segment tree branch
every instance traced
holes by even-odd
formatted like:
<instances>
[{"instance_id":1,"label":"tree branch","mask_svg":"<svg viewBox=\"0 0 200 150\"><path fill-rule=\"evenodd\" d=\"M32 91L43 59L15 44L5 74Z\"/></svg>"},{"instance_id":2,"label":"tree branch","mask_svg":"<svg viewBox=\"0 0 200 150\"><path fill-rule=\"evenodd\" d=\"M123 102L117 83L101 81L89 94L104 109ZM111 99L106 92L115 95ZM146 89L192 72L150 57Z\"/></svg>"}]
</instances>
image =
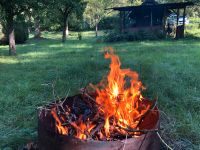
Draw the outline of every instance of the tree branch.
<instances>
[{"instance_id":1,"label":"tree branch","mask_svg":"<svg viewBox=\"0 0 200 150\"><path fill-rule=\"evenodd\" d=\"M63 10L60 8L58 8L59 11L63 14L64 14Z\"/></svg>"}]
</instances>

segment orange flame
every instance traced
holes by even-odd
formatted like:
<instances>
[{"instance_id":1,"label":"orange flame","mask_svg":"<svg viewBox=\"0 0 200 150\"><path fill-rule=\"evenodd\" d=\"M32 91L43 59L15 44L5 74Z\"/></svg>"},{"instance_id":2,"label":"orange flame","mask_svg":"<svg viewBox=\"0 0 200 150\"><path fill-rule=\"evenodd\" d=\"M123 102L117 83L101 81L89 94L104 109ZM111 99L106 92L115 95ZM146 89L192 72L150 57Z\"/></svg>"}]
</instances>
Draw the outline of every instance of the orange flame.
<instances>
[{"instance_id":1,"label":"orange flame","mask_svg":"<svg viewBox=\"0 0 200 150\"><path fill-rule=\"evenodd\" d=\"M55 110L54 108L51 112L51 113L54 118L56 122L56 126L58 131L58 133L65 135L69 134L68 133L68 128L67 127L63 127L61 122L57 115L56 111Z\"/></svg>"},{"instance_id":2,"label":"orange flame","mask_svg":"<svg viewBox=\"0 0 200 150\"><path fill-rule=\"evenodd\" d=\"M110 70L110 71L107 77L107 85L101 85L101 84L106 82L102 82L97 86L93 86L97 92L96 102L101 106L99 110L100 112L104 114L105 120L104 130L106 134L107 137L109 137L110 132L109 128L110 124L109 124L111 117L115 118L113 123L112 124L112 125L116 125L127 128L129 127L136 128L138 123L138 122L137 118L143 114L144 113L145 113L148 108L144 108L141 110L139 110L139 102L142 98L141 94L141 90L143 87L141 82L139 81L137 73L128 69L122 69L120 68L121 64L118 56L113 53L113 49L109 47L105 55L105 58L110 59L111 59ZM126 82L126 78L129 78L130 82ZM106 87L102 89L98 87ZM128 88L126 86L129 84Z\"/></svg>"},{"instance_id":3,"label":"orange flame","mask_svg":"<svg viewBox=\"0 0 200 150\"><path fill-rule=\"evenodd\" d=\"M106 80L102 80L97 86L91 85L92 88L94 88L97 94L96 98L96 102L99 106L99 113L103 115L105 120L104 125L104 131L97 131L100 136L100 140L104 138L109 139L110 135L114 128L122 134L125 135L128 133L123 130L123 128L134 128L134 129L138 128L139 119L143 115L150 109L150 105L146 105L142 106L140 104L143 99L141 94L141 90L144 89L141 82L139 79L138 73L129 69L121 69L121 63L118 56L114 54L112 47L108 47L104 57L107 59L111 59L110 70ZM80 123L72 122L71 125L76 131L76 137L80 139L87 139L87 138L96 125L92 124L92 121L88 120L86 123L78 121ZM63 127L60 120L54 110L51 112L56 122L56 126L59 133L66 135L68 134L68 127ZM123 127L121 129L119 127Z\"/></svg>"},{"instance_id":4,"label":"orange flame","mask_svg":"<svg viewBox=\"0 0 200 150\"><path fill-rule=\"evenodd\" d=\"M71 124L76 130L76 136L74 137L76 137L83 140L87 139L87 135L88 137L91 131L95 126L96 125L90 124L92 123L88 120L87 124L83 123L82 121L78 124L79 123L72 122Z\"/></svg>"}]
</instances>

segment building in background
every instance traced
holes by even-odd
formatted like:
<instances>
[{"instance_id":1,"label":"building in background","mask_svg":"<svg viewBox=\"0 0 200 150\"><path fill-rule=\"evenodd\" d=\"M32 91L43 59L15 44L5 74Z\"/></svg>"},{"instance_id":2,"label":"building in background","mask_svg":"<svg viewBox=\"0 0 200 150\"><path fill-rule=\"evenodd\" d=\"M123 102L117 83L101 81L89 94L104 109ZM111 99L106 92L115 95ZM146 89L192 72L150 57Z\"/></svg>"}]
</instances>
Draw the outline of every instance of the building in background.
<instances>
[{"instance_id":1,"label":"building in background","mask_svg":"<svg viewBox=\"0 0 200 150\"><path fill-rule=\"evenodd\" d=\"M159 4L154 0L146 0L139 6L135 6L119 7L109 8L115 11L119 11L120 17L120 31L123 32L136 32L140 30L146 30L161 31L167 34L170 32L174 31L174 37L177 38L183 38L184 36L185 24L187 24L188 20L186 16L186 10L187 6L190 6L195 5L191 2L170 3ZM171 20L169 18L171 14L175 14ZM169 24L169 20L174 22L172 27L171 21Z\"/></svg>"}]
</instances>

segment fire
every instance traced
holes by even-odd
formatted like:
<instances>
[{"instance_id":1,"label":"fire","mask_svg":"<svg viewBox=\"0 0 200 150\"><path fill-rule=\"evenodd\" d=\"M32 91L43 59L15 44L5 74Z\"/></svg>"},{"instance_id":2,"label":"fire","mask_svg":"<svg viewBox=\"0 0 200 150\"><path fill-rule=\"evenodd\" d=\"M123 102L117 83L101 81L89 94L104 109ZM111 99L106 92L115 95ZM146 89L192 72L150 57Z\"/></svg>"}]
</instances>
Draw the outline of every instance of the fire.
<instances>
[{"instance_id":1,"label":"fire","mask_svg":"<svg viewBox=\"0 0 200 150\"><path fill-rule=\"evenodd\" d=\"M91 123L88 119L87 124L83 123L81 119L80 123L78 123L72 122L71 125L76 129L76 133L77 132L75 137L80 139L85 140L89 135L91 131L95 126L96 125L91 124ZM80 119L82 118L81 116Z\"/></svg>"},{"instance_id":2,"label":"fire","mask_svg":"<svg viewBox=\"0 0 200 150\"><path fill-rule=\"evenodd\" d=\"M95 100L98 105L98 113L103 116L104 122L102 129L98 131L99 139L109 139L112 133L116 131L123 135L127 135L127 131L123 129L139 129L139 125L141 117L150 109L150 104L144 105L142 102L144 99L141 92L144 88L139 78L138 73L129 69L121 69L121 63L118 56L114 54L113 49L110 47L106 49L105 58L110 60L111 58L110 71L106 79L104 79L97 85L90 85L95 90L96 94ZM69 123L74 128L76 132L75 137L82 139L86 139L90 137L90 133L97 127L97 123L89 120L83 122L79 117L79 121ZM67 135L69 130L67 127L63 127L60 120L57 115L53 110L52 114L56 122L56 126L59 133L62 134Z\"/></svg>"},{"instance_id":3,"label":"fire","mask_svg":"<svg viewBox=\"0 0 200 150\"><path fill-rule=\"evenodd\" d=\"M68 133L68 128L67 127L63 127L61 122L56 113L55 109L51 111L52 116L53 116L56 121L56 125L57 129L60 134L67 135Z\"/></svg>"},{"instance_id":4,"label":"fire","mask_svg":"<svg viewBox=\"0 0 200 150\"><path fill-rule=\"evenodd\" d=\"M112 125L127 128L131 127L132 128L137 128L137 125L139 121L137 118L145 113L149 108L145 108L139 109L139 102L142 100L141 91L143 88L141 81L139 81L137 72L132 71L129 69L121 69L121 64L118 56L113 53L113 49L109 47L106 53L105 54L105 58L107 59L111 59L110 70L110 71L107 77L107 86L103 85L98 85L94 87L97 92L96 102L101 106L99 110L103 115L104 113L105 121L104 129L107 137L110 133L109 127L110 125L109 123L112 117L113 118L114 118ZM98 87L106 87L102 89ZM126 81L129 79L129 83ZM128 78L127 80L125 79ZM100 82L103 83L105 82Z\"/></svg>"}]
</instances>

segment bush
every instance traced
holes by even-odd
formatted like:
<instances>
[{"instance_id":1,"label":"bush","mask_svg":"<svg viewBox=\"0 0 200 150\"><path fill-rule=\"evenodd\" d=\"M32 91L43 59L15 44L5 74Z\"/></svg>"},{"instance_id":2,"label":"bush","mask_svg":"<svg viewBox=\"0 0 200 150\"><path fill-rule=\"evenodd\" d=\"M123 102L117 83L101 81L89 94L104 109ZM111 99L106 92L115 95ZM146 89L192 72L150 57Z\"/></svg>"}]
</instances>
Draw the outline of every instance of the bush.
<instances>
[{"instance_id":1,"label":"bush","mask_svg":"<svg viewBox=\"0 0 200 150\"><path fill-rule=\"evenodd\" d=\"M29 37L28 27L26 23L24 22L19 22L15 23L15 37L16 43L21 44L26 42L24 41L27 41Z\"/></svg>"},{"instance_id":2,"label":"bush","mask_svg":"<svg viewBox=\"0 0 200 150\"><path fill-rule=\"evenodd\" d=\"M82 40L82 33L80 32L78 32L78 40Z\"/></svg>"},{"instance_id":3,"label":"bush","mask_svg":"<svg viewBox=\"0 0 200 150\"><path fill-rule=\"evenodd\" d=\"M165 39L166 37L166 33L164 31L160 30L154 32L156 37L159 39Z\"/></svg>"},{"instance_id":4,"label":"bush","mask_svg":"<svg viewBox=\"0 0 200 150\"><path fill-rule=\"evenodd\" d=\"M25 42L28 38L29 37L28 26L26 22L25 21L21 21L17 20L17 22L16 20L14 24L15 36L15 42L18 44L26 43ZM4 23L2 31L4 35L4 37L2 38L0 43L3 44L9 44L9 35L7 27L6 23L5 25Z\"/></svg>"},{"instance_id":5,"label":"bush","mask_svg":"<svg viewBox=\"0 0 200 150\"><path fill-rule=\"evenodd\" d=\"M99 23L99 25L98 25L100 30L107 30L111 29L116 28L116 23L118 26L119 22L118 24L119 20L118 22L119 18L116 16L109 16L111 17L106 17L101 19Z\"/></svg>"},{"instance_id":6,"label":"bush","mask_svg":"<svg viewBox=\"0 0 200 150\"><path fill-rule=\"evenodd\" d=\"M104 41L109 42L128 41L136 41L149 40L153 40L164 39L165 37L165 36L164 32L160 31L152 31L144 30L140 30L136 32L128 32L122 33L114 31L107 33L104 39Z\"/></svg>"},{"instance_id":7,"label":"bush","mask_svg":"<svg viewBox=\"0 0 200 150\"><path fill-rule=\"evenodd\" d=\"M104 39L104 41L109 42L116 42L125 40L124 34L118 33L120 32L113 31L108 33L107 33Z\"/></svg>"}]
</instances>

